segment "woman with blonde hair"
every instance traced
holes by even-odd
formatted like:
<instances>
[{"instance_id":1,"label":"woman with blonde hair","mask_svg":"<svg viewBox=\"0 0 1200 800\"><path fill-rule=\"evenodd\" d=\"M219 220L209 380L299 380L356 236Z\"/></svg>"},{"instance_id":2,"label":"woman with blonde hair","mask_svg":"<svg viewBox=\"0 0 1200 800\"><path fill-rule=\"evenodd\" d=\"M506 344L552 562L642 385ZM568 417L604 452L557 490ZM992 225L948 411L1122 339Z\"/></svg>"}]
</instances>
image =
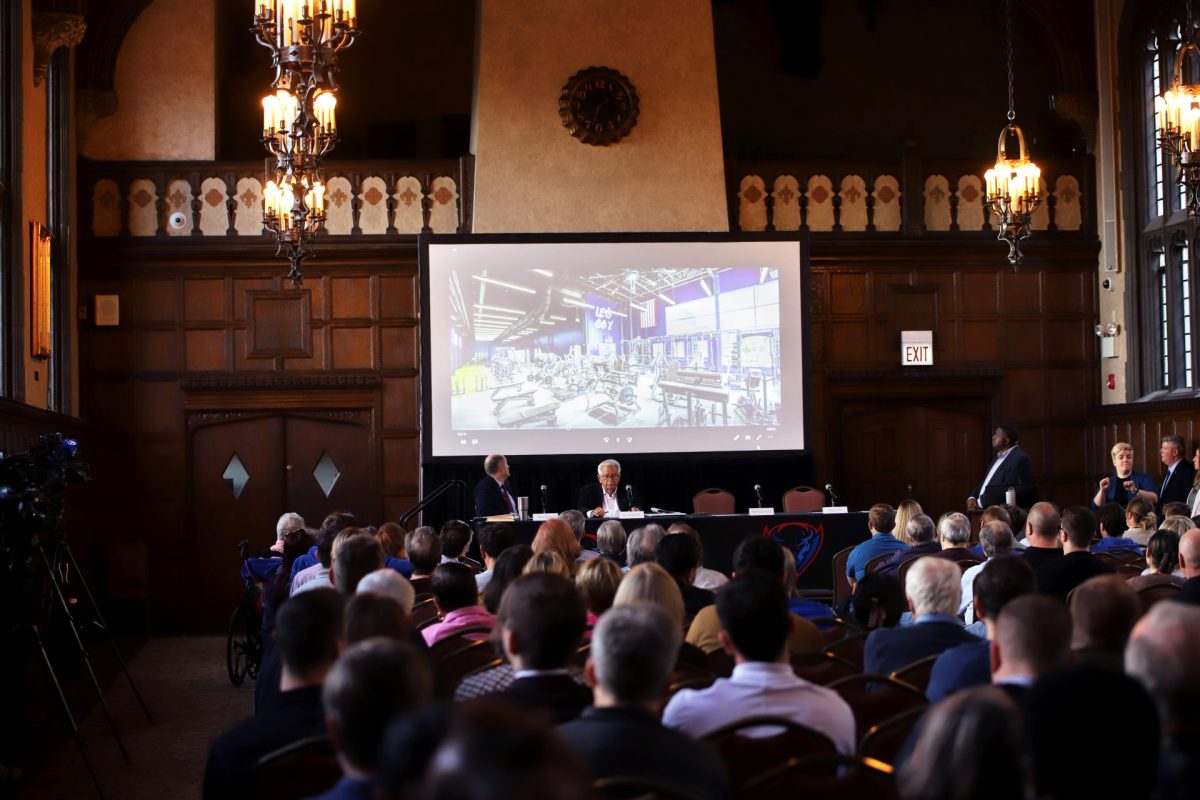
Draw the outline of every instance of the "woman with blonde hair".
<instances>
[{"instance_id":1,"label":"woman with blonde hair","mask_svg":"<svg viewBox=\"0 0 1200 800\"><path fill-rule=\"evenodd\" d=\"M622 569L614 562L605 558L597 558L584 562L579 565L575 579L575 584L583 599L587 614L587 625L590 638L590 629L595 625L599 616L609 609L613 604L615 596L623 577Z\"/></svg>"},{"instance_id":2,"label":"woman with blonde hair","mask_svg":"<svg viewBox=\"0 0 1200 800\"><path fill-rule=\"evenodd\" d=\"M630 570L622 580L616 592L613 602L613 607L633 602L647 602L663 607L682 630L685 619L685 607L681 592L676 582L665 569L653 562L647 562L639 565Z\"/></svg>"},{"instance_id":3,"label":"woman with blonde hair","mask_svg":"<svg viewBox=\"0 0 1200 800\"><path fill-rule=\"evenodd\" d=\"M555 550L544 550L540 553L535 552L522 571L523 575L539 572L546 572L555 574L568 580L573 580L571 565Z\"/></svg>"},{"instance_id":4,"label":"woman with blonde hair","mask_svg":"<svg viewBox=\"0 0 1200 800\"><path fill-rule=\"evenodd\" d=\"M1126 506L1133 499L1143 499L1154 505L1158 500L1158 483L1145 473L1133 469L1134 454L1132 445L1126 442L1116 442L1110 452L1114 471L1100 480L1097 491L1092 499L1092 508L1096 509L1107 502L1115 502Z\"/></svg>"},{"instance_id":5,"label":"woman with blonde hair","mask_svg":"<svg viewBox=\"0 0 1200 800\"><path fill-rule=\"evenodd\" d=\"M907 546L911 546L913 543L906 530L908 522L917 515L924 513L922 507L916 500L906 499L900 503L896 510L895 525L892 535Z\"/></svg>"},{"instance_id":6,"label":"woman with blonde hair","mask_svg":"<svg viewBox=\"0 0 1200 800\"><path fill-rule=\"evenodd\" d=\"M1150 538L1157 529L1157 517L1153 509L1153 505L1150 501L1140 498L1135 498L1126 505L1126 522L1128 529L1123 536L1134 541L1140 546L1145 547Z\"/></svg>"},{"instance_id":7,"label":"woman with blonde hair","mask_svg":"<svg viewBox=\"0 0 1200 800\"><path fill-rule=\"evenodd\" d=\"M578 558L581 551L579 543L569 525L560 518L554 518L542 522L531 544L532 549L535 555L549 551L556 552L568 565L573 565Z\"/></svg>"}]
</instances>

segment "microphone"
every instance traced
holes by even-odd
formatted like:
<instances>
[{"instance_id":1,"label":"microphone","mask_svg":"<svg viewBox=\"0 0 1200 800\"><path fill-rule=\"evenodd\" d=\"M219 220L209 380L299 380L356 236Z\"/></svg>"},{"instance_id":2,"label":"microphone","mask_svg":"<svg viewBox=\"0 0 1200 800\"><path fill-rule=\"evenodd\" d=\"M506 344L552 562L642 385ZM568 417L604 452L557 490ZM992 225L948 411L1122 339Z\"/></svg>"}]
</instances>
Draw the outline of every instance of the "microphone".
<instances>
[{"instance_id":1,"label":"microphone","mask_svg":"<svg viewBox=\"0 0 1200 800\"><path fill-rule=\"evenodd\" d=\"M547 487L544 483L540 487L540 491L541 501L543 513L548 513L547 508Z\"/></svg>"},{"instance_id":2,"label":"microphone","mask_svg":"<svg viewBox=\"0 0 1200 800\"><path fill-rule=\"evenodd\" d=\"M763 497L762 492L762 488L760 484L755 484L754 486L759 508L764 507Z\"/></svg>"},{"instance_id":3,"label":"microphone","mask_svg":"<svg viewBox=\"0 0 1200 800\"><path fill-rule=\"evenodd\" d=\"M625 490L627 497L628 504L631 511L633 507L634 501L633 488L631 484L625 484Z\"/></svg>"},{"instance_id":4,"label":"microphone","mask_svg":"<svg viewBox=\"0 0 1200 800\"><path fill-rule=\"evenodd\" d=\"M837 496L833 488L831 483L827 483L824 488L828 495L830 505L837 505Z\"/></svg>"}]
</instances>

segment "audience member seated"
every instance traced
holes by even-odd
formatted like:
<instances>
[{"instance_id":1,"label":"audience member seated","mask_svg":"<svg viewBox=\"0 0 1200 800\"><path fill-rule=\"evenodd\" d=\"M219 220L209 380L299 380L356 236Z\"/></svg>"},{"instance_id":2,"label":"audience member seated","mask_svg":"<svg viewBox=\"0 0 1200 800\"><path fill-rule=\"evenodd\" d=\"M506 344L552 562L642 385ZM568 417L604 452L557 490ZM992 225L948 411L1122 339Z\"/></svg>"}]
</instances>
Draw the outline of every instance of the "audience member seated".
<instances>
[{"instance_id":1,"label":"audience member seated","mask_svg":"<svg viewBox=\"0 0 1200 800\"><path fill-rule=\"evenodd\" d=\"M503 593L509 584L523 573L524 569L533 556L532 550L528 545L518 544L506 548L496 560L493 570L493 577L481 594L481 600L484 607L488 612L494 614L498 612Z\"/></svg>"},{"instance_id":2,"label":"audience member seated","mask_svg":"<svg viewBox=\"0 0 1200 800\"><path fill-rule=\"evenodd\" d=\"M938 522L939 539L941 550L931 555L935 557L956 562L967 560L973 561L977 560L977 556L970 551L971 522L964 514L957 512L951 512L942 515Z\"/></svg>"},{"instance_id":3,"label":"audience member seated","mask_svg":"<svg viewBox=\"0 0 1200 800\"><path fill-rule=\"evenodd\" d=\"M388 724L397 716L423 707L431 701L432 683L426 658L409 644L376 637L347 648L328 675L323 691L323 701L328 729L344 776L335 786L315 800L368 800L373 797L372 777L377 765L380 744Z\"/></svg>"},{"instance_id":4,"label":"audience member seated","mask_svg":"<svg viewBox=\"0 0 1200 800\"><path fill-rule=\"evenodd\" d=\"M896 551L877 568L876 572L888 577L897 578L900 565L918 557L940 552L942 545L938 540L937 533L933 520L927 515L919 513L907 520L905 537L910 544L904 549Z\"/></svg>"},{"instance_id":5,"label":"audience member seated","mask_svg":"<svg viewBox=\"0 0 1200 800\"><path fill-rule=\"evenodd\" d=\"M847 563L847 577L852 588L864 576L867 563L877 556L905 549L905 544L892 536L895 520L895 510L888 504L876 504L871 507L868 516L868 528L871 535L869 539L855 547L850 553Z\"/></svg>"},{"instance_id":6,"label":"audience member seated","mask_svg":"<svg viewBox=\"0 0 1200 800\"><path fill-rule=\"evenodd\" d=\"M345 611L345 641L348 646L374 637L384 637L399 641L408 641L410 630L409 617L399 602L385 595L368 592L359 592L347 600Z\"/></svg>"},{"instance_id":7,"label":"audience member seated","mask_svg":"<svg viewBox=\"0 0 1200 800\"><path fill-rule=\"evenodd\" d=\"M514 534L511 525L494 523L485 525L479 530L479 543L480 551L484 564L484 570L475 575L476 584L479 592L483 592L492 578L496 561L504 550L516 543Z\"/></svg>"},{"instance_id":8,"label":"audience member seated","mask_svg":"<svg viewBox=\"0 0 1200 800\"><path fill-rule=\"evenodd\" d=\"M654 562L657 545L666 536L666 531L662 526L655 523L651 523L633 530L628 536L626 545L627 565L629 570L640 564Z\"/></svg>"},{"instance_id":9,"label":"audience member seated","mask_svg":"<svg viewBox=\"0 0 1200 800\"><path fill-rule=\"evenodd\" d=\"M797 573L795 558L791 550L787 547L780 547L784 558L784 587L788 600L789 611L796 616L810 620L827 619L837 616L832 608L824 603L803 597L798 594L796 589Z\"/></svg>"},{"instance_id":10,"label":"audience member seated","mask_svg":"<svg viewBox=\"0 0 1200 800\"><path fill-rule=\"evenodd\" d=\"M333 586L333 580L332 573L341 549L347 540L352 537L364 535L361 529L354 527L348 527L343 529L334 536L329 551L329 563L327 569L324 560L312 571L306 570L298 573L292 584L292 595L317 588L328 588ZM323 555L319 549L318 556Z\"/></svg>"},{"instance_id":11,"label":"audience member seated","mask_svg":"<svg viewBox=\"0 0 1200 800\"><path fill-rule=\"evenodd\" d=\"M303 593L289 600L280 608L276 622L276 649L282 661L282 677L272 704L215 739L210 750L204 776L203 797L221 800L255 796L254 766L259 758L291 743L325 734L325 724L321 701L321 688L338 655L342 642L344 596L331 589L326 588Z\"/></svg>"},{"instance_id":12,"label":"audience member seated","mask_svg":"<svg viewBox=\"0 0 1200 800\"><path fill-rule=\"evenodd\" d=\"M358 523L354 515L347 511L336 511L331 513L323 520L322 525L315 538L314 549L308 554L298 557L293 564L291 573L292 591L296 589L296 579L301 572L312 569L321 564L328 571L331 558L329 554L333 540L340 531L348 527L357 527ZM320 556L324 552L324 559ZM307 582L305 578L301 583Z\"/></svg>"},{"instance_id":13,"label":"audience member seated","mask_svg":"<svg viewBox=\"0 0 1200 800\"><path fill-rule=\"evenodd\" d=\"M880 628L889 628L898 625L906 609L906 601L897 579L876 573L865 575L863 579L856 584L851 600L851 613L860 628L865 631L870 631Z\"/></svg>"},{"instance_id":14,"label":"audience member seated","mask_svg":"<svg viewBox=\"0 0 1200 800\"><path fill-rule=\"evenodd\" d=\"M782 590L786 576L783 547L768 536L751 536L741 542L734 551L732 562L734 579L741 572L752 569L771 575ZM708 606L697 613L687 631L686 640L708 654L723 648L719 636L721 623L715 606ZM789 652L794 653L818 651L824 649L824 641L818 628L808 620L793 614L791 631L788 638Z\"/></svg>"},{"instance_id":15,"label":"audience member seated","mask_svg":"<svg viewBox=\"0 0 1200 800\"><path fill-rule=\"evenodd\" d=\"M1026 522L1025 537L1027 545L1021 554L1035 571L1047 562L1056 560L1064 556L1060 545L1061 519L1058 509L1052 504L1047 502L1038 502L1030 509Z\"/></svg>"},{"instance_id":16,"label":"audience member seated","mask_svg":"<svg viewBox=\"0 0 1200 800\"><path fill-rule=\"evenodd\" d=\"M1073 625L1071 646L1076 663L1085 663L1122 673L1124 652L1129 635L1139 616L1139 607L1136 595L1120 575L1105 575L1092 578L1082 583L1072 592L1069 604Z\"/></svg>"},{"instance_id":17,"label":"audience member seated","mask_svg":"<svg viewBox=\"0 0 1200 800\"><path fill-rule=\"evenodd\" d=\"M395 718L387 727L381 744L378 763L374 778L377 800L407 800L418 797L418 792L428 770L434 754L445 739L455 710L450 704L435 703Z\"/></svg>"},{"instance_id":18,"label":"audience member seated","mask_svg":"<svg viewBox=\"0 0 1200 800\"><path fill-rule=\"evenodd\" d=\"M380 526L375 535L385 555L385 566L395 571L407 579L412 576L413 568L407 557L405 549L405 530L398 524L394 522L387 522Z\"/></svg>"},{"instance_id":19,"label":"audience member seated","mask_svg":"<svg viewBox=\"0 0 1200 800\"><path fill-rule=\"evenodd\" d=\"M1157 529L1158 518L1154 510L1154 504L1142 498L1135 498L1126 505L1126 513L1125 517L1127 529L1124 535L1144 548L1150 537Z\"/></svg>"},{"instance_id":20,"label":"audience member seated","mask_svg":"<svg viewBox=\"0 0 1200 800\"><path fill-rule=\"evenodd\" d=\"M1182 535L1179 544L1179 566L1183 571L1186 582L1174 599L1180 602L1195 604L1200 604L1200 529L1193 528Z\"/></svg>"},{"instance_id":21,"label":"audience member seated","mask_svg":"<svg viewBox=\"0 0 1200 800\"><path fill-rule=\"evenodd\" d=\"M589 540L585 538L586 528L586 518L583 513L575 509L570 509L559 514L559 518L565 522L571 530L580 548L580 552L575 561L581 563L601 556L598 551L589 547Z\"/></svg>"},{"instance_id":22,"label":"audience member seated","mask_svg":"<svg viewBox=\"0 0 1200 800\"><path fill-rule=\"evenodd\" d=\"M718 753L709 743L701 742L662 725L659 718L662 702L681 639L679 627L665 610L652 604L635 602L612 609L603 616L595 629L585 673L594 695L593 706L586 708L578 719L560 726L557 733L588 763L597 779L619 776L644 779L679 792L683 796L715 800L728 797L728 779Z\"/></svg>"},{"instance_id":23,"label":"audience member seated","mask_svg":"<svg viewBox=\"0 0 1200 800\"><path fill-rule=\"evenodd\" d=\"M590 632L602 614L612 607L616 592L623 577L620 567L610 560L601 558L592 560L579 566L575 578L575 585L581 596L587 613L586 624L588 631L585 636L590 637Z\"/></svg>"},{"instance_id":24,"label":"audience member seated","mask_svg":"<svg viewBox=\"0 0 1200 800\"><path fill-rule=\"evenodd\" d=\"M1159 768L1159 797L1163 800L1181 800L1194 797L1200 782L1200 609L1186 604L1164 602L1157 604L1135 625L1127 645L1124 662L1127 674L1139 681L1150 694L1158 709L1163 748ZM1121 740L1125 740L1130 732L1153 741L1159 738L1148 732L1127 731Z\"/></svg>"},{"instance_id":25,"label":"audience member seated","mask_svg":"<svg viewBox=\"0 0 1200 800\"><path fill-rule=\"evenodd\" d=\"M734 658L735 667L730 678L719 678L710 688L699 690L681 689L668 702L663 713L663 724L698 738L743 719L759 716L783 717L827 735L842 754L852 755L856 749L855 720L849 705L834 691L797 677L790 666L787 642L792 619L781 584L768 574L759 574L751 569L742 571L717 595L716 606L722 627L718 635L723 649ZM746 735L770 735L773 730L748 729Z\"/></svg>"},{"instance_id":26,"label":"audience member seated","mask_svg":"<svg viewBox=\"0 0 1200 800\"><path fill-rule=\"evenodd\" d=\"M914 622L911 626L875 629L867 638L864 653L864 673L887 675L922 658L942 652L950 647L974 641L976 637L966 631L957 616L961 596L960 571L952 561L932 557L918 559L909 569L904 590Z\"/></svg>"},{"instance_id":27,"label":"audience member seated","mask_svg":"<svg viewBox=\"0 0 1200 800\"><path fill-rule=\"evenodd\" d=\"M302 516L294 512L285 512L278 520L276 526L276 541L270 548L270 552L280 555L284 553L284 540L287 534L292 531L306 529L305 521Z\"/></svg>"},{"instance_id":28,"label":"audience member seated","mask_svg":"<svg viewBox=\"0 0 1200 800\"><path fill-rule=\"evenodd\" d=\"M558 552L554 550L544 550L540 552L535 552L524 568L522 574L541 573L551 573L569 580L573 579L573 570L574 562L569 562Z\"/></svg>"},{"instance_id":29,"label":"audience member seated","mask_svg":"<svg viewBox=\"0 0 1200 800\"><path fill-rule=\"evenodd\" d=\"M1187 579L1179 565L1179 536L1170 530L1162 530L1154 533L1150 538L1145 551L1147 566L1141 575L1129 578L1127 582L1134 591L1150 586L1168 584L1182 587Z\"/></svg>"},{"instance_id":30,"label":"audience member seated","mask_svg":"<svg viewBox=\"0 0 1200 800\"><path fill-rule=\"evenodd\" d=\"M1139 553L1144 546L1125 535L1125 512L1121 505L1114 503L1106 503L1096 513L1097 523L1100 535L1100 541L1093 544L1090 549L1094 553L1098 553L1123 550Z\"/></svg>"},{"instance_id":31,"label":"audience member seated","mask_svg":"<svg viewBox=\"0 0 1200 800\"><path fill-rule=\"evenodd\" d=\"M514 674L513 683L492 698L519 705L523 710L541 714L558 724L573 719L591 702L591 693L569 676L567 667L581 642L585 624L585 610L579 594L570 580L548 573L524 575L509 586L502 600L497 626L501 645Z\"/></svg>"},{"instance_id":32,"label":"audience member seated","mask_svg":"<svg viewBox=\"0 0 1200 800\"><path fill-rule=\"evenodd\" d=\"M931 703L936 703L962 689L978 685L986 685L992 681L990 641L996 638L997 623L1003 609L1010 601L1034 591L1034 572L1021 558L1002 558L986 563L973 584L972 591L980 622L986 627L986 638L948 648L935 660L925 694ZM1003 525L995 522L988 525Z\"/></svg>"},{"instance_id":33,"label":"audience member seated","mask_svg":"<svg viewBox=\"0 0 1200 800\"><path fill-rule=\"evenodd\" d=\"M332 586L346 595L354 594L362 578L372 572L384 568L385 562L383 551L375 537L367 533L359 531L346 537L339 548L335 546L333 566L330 577Z\"/></svg>"},{"instance_id":34,"label":"audience member seated","mask_svg":"<svg viewBox=\"0 0 1200 800\"><path fill-rule=\"evenodd\" d=\"M675 522L667 530L667 535L680 534L685 534L691 537L700 548L700 563L697 568L695 576L692 582L695 587L714 591L728 582L728 577L719 571L705 568L703 564L703 545L700 537L696 529L686 523L680 522Z\"/></svg>"},{"instance_id":35,"label":"audience member seated","mask_svg":"<svg viewBox=\"0 0 1200 800\"><path fill-rule=\"evenodd\" d=\"M684 600L686 618L688 622L704 607L714 603L714 596L712 591L695 587L693 581L700 563L701 551L698 541L684 534L668 534L656 546L656 562L666 570L676 582L679 587Z\"/></svg>"},{"instance_id":36,"label":"audience member seated","mask_svg":"<svg viewBox=\"0 0 1200 800\"><path fill-rule=\"evenodd\" d=\"M627 534L621 523L617 520L607 520L600 525L597 534L597 545L599 553L604 557L611 560L619 566L625 566L625 553Z\"/></svg>"},{"instance_id":37,"label":"audience member seated","mask_svg":"<svg viewBox=\"0 0 1200 800\"><path fill-rule=\"evenodd\" d=\"M442 546L442 555L440 563L454 562L463 563L474 571L481 571L484 566L466 556L474 537L474 531L468 523L455 519L445 521L439 531L439 536Z\"/></svg>"},{"instance_id":38,"label":"audience member seated","mask_svg":"<svg viewBox=\"0 0 1200 800\"><path fill-rule=\"evenodd\" d=\"M1044 675L1069 663L1072 626L1070 615L1062 603L1047 595L1031 593L1017 597L1004 606L997 619L995 636L991 641L991 661L992 683L1004 689L1023 711L1028 708L1030 688Z\"/></svg>"},{"instance_id":39,"label":"audience member seated","mask_svg":"<svg viewBox=\"0 0 1200 800\"><path fill-rule=\"evenodd\" d=\"M613 601L614 608L635 602L648 602L663 608L682 631L684 630L685 612L682 595L676 583L661 567L654 563L643 563L626 573L619 585ZM684 640L679 649L677 662L706 669L710 666L705 651Z\"/></svg>"},{"instance_id":40,"label":"audience member seated","mask_svg":"<svg viewBox=\"0 0 1200 800\"><path fill-rule=\"evenodd\" d=\"M442 621L424 627L421 632L427 644L432 645L441 639L468 628L482 628L490 630L495 622L495 617L479 604L472 570L463 564L448 562L439 565L434 569L430 582L434 602L442 616Z\"/></svg>"},{"instance_id":41,"label":"audience member seated","mask_svg":"<svg viewBox=\"0 0 1200 800\"><path fill-rule=\"evenodd\" d=\"M1174 501L1163 504L1161 509L1164 526L1167 521L1176 516L1190 519L1190 508L1185 502L1179 501Z\"/></svg>"},{"instance_id":42,"label":"audience member seated","mask_svg":"<svg viewBox=\"0 0 1200 800\"><path fill-rule=\"evenodd\" d=\"M561 518L552 518L541 523L531 544L532 549L535 556L545 552L556 552L568 566L569 571L573 574L573 567L581 552L580 546L569 526Z\"/></svg>"},{"instance_id":43,"label":"audience member seated","mask_svg":"<svg viewBox=\"0 0 1200 800\"><path fill-rule=\"evenodd\" d=\"M411 614L415 601L415 593L410 582L394 570L387 567L367 574L358 582L357 593L372 593L389 597L398 602L406 615Z\"/></svg>"},{"instance_id":44,"label":"audience member seated","mask_svg":"<svg viewBox=\"0 0 1200 800\"><path fill-rule=\"evenodd\" d=\"M405 539L405 548L413 568L413 573L410 580L417 595L430 591L430 577L435 568L442 562L442 549L441 540L436 530L430 526L420 526L408 534Z\"/></svg>"},{"instance_id":45,"label":"audience member seated","mask_svg":"<svg viewBox=\"0 0 1200 800\"><path fill-rule=\"evenodd\" d=\"M908 524L915 516L925 513L918 501L911 499L906 499L897 506L894 524L893 535L909 548L915 543L911 538L908 532Z\"/></svg>"},{"instance_id":46,"label":"audience member seated","mask_svg":"<svg viewBox=\"0 0 1200 800\"><path fill-rule=\"evenodd\" d=\"M910 758L900 762L897 777L898 795L906 800L1023 800L1026 796L1027 773L1023 751L1023 719L1012 700L997 688L985 686L962 692L932 708L924 718Z\"/></svg>"},{"instance_id":47,"label":"audience member seated","mask_svg":"<svg viewBox=\"0 0 1200 800\"><path fill-rule=\"evenodd\" d=\"M991 559L1010 557L1014 551L1014 541L1012 532L1007 523L997 520L981 525L979 540L985 559L984 563L971 566L963 574L961 579L962 595L959 612L963 617L968 629L977 635L986 636L986 628L981 631L978 626L973 600L973 587L975 579Z\"/></svg>"},{"instance_id":48,"label":"audience member seated","mask_svg":"<svg viewBox=\"0 0 1200 800\"><path fill-rule=\"evenodd\" d=\"M1062 510L1060 539L1063 547L1063 556L1036 568L1035 575L1039 591L1056 597L1065 602L1069 593L1082 582L1097 575L1114 573L1114 567L1091 554L1089 548L1096 532L1096 516L1087 508L1080 506L1072 506Z\"/></svg>"},{"instance_id":49,"label":"audience member seated","mask_svg":"<svg viewBox=\"0 0 1200 800\"><path fill-rule=\"evenodd\" d=\"M1189 530L1195 526L1188 517L1181 515L1173 515L1165 517L1158 530L1169 530L1175 533L1181 537Z\"/></svg>"}]
</instances>

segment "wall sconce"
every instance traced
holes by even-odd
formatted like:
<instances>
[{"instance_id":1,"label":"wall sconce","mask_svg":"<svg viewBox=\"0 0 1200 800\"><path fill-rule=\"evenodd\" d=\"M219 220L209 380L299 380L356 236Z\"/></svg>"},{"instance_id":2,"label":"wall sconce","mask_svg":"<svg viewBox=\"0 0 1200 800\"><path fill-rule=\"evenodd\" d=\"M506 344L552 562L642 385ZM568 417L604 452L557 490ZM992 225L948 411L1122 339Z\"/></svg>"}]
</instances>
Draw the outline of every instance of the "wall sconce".
<instances>
[{"instance_id":1,"label":"wall sconce","mask_svg":"<svg viewBox=\"0 0 1200 800\"><path fill-rule=\"evenodd\" d=\"M1114 321L1110 321L1102 324L1096 324L1094 328L1095 333L1100 339L1100 356L1103 358L1116 358L1115 343L1115 338L1118 334L1120 330L1119 324Z\"/></svg>"},{"instance_id":2,"label":"wall sconce","mask_svg":"<svg viewBox=\"0 0 1200 800\"><path fill-rule=\"evenodd\" d=\"M1120 327L1118 323L1110 321L1109 323L1095 325L1094 329L1096 336L1103 338L1115 337L1120 331Z\"/></svg>"}]
</instances>

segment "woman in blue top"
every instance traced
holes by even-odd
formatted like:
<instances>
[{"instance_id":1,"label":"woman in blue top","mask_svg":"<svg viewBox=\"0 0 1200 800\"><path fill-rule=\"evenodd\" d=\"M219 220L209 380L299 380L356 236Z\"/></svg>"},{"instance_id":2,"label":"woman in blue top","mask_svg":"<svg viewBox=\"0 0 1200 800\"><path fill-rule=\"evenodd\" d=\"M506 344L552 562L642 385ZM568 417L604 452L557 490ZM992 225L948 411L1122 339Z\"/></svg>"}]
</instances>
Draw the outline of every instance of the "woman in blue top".
<instances>
[{"instance_id":1,"label":"woman in blue top","mask_svg":"<svg viewBox=\"0 0 1200 800\"><path fill-rule=\"evenodd\" d=\"M1140 498L1156 505L1158 499L1157 490L1159 484L1147 474L1133 470L1133 447L1127 442L1118 442L1110 449L1115 473L1105 476L1099 483L1099 487L1092 501L1093 510L1107 502L1115 502L1125 506L1133 499Z\"/></svg>"}]
</instances>

